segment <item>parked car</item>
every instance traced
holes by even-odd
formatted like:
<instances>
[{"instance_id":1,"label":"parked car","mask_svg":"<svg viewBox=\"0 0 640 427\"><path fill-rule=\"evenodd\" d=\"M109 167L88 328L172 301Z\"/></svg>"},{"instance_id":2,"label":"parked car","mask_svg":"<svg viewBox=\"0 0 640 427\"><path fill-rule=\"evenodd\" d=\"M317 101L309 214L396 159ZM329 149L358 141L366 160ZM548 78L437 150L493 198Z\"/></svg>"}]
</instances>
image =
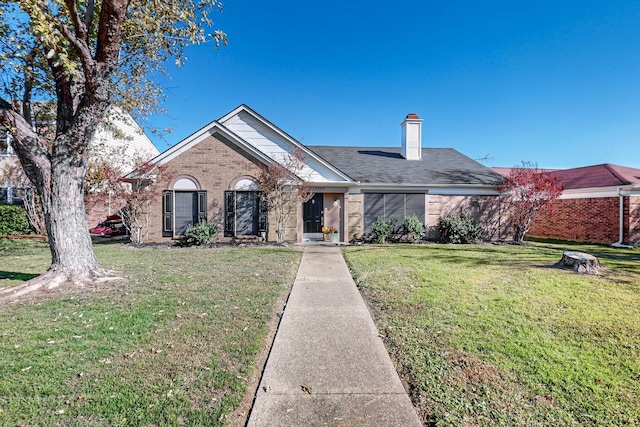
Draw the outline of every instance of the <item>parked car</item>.
<instances>
[{"instance_id":1,"label":"parked car","mask_svg":"<svg viewBox=\"0 0 640 427\"><path fill-rule=\"evenodd\" d=\"M90 234L94 236L106 237L123 236L127 234L127 231L125 227L121 217L118 215L111 215L106 218L106 220L100 223L95 227L89 230Z\"/></svg>"}]
</instances>

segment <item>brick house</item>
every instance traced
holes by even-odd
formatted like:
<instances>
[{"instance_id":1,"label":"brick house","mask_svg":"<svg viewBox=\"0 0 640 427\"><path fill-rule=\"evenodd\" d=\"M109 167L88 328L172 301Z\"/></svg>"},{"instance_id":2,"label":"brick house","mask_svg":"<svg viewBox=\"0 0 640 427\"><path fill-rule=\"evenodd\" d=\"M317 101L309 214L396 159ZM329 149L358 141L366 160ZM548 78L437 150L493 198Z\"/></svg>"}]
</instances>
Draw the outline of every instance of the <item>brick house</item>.
<instances>
[{"instance_id":1,"label":"brick house","mask_svg":"<svg viewBox=\"0 0 640 427\"><path fill-rule=\"evenodd\" d=\"M488 206L496 197L503 177L451 148L422 148L422 121L416 114L409 114L401 124L402 135L401 146L392 148L362 147L304 146L246 105L242 105L220 118L210 123L152 160L159 165L166 165L173 177L170 181L158 183L164 187L163 198L152 205L147 240L160 241L179 238L191 224L205 218L218 224L226 237L263 236L270 240L276 240L273 219L267 211L257 181L261 166L270 164L297 150L305 156L305 165L298 175L309 183L314 194L312 199L298 206L287 227L285 239L299 242L323 239L322 226L332 226L337 228L340 242L370 232L371 224L377 215L396 219L400 225L406 216L415 213L430 230L434 229L439 218L449 212L462 210L482 219L487 237L495 237L496 228Z\"/></svg>"},{"instance_id":2,"label":"brick house","mask_svg":"<svg viewBox=\"0 0 640 427\"><path fill-rule=\"evenodd\" d=\"M108 124L100 124L91 142L92 157L105 160L111 162L125 171L129 171L134 168L134 162L137 157L149 159L159 154L158 150L129 114L115 107L108 111ZM22 183L14 182L4 174L7 168L20 167L18 157L13 151L11 144L11 133L0 125L0 204L24 204L19 195L18 188L30 188ZM113 198L104 203L87 206L87 223L91 227L102 221L109 215L114 213L127 202L114 196ZM38 128L51 127L54 122L41 120L36 116L33 121Z\"/></svg>"},{"instance_id":3,"label":"brick house","mask_svg":"<svg viewBox=\"0 0 640 427\"><path fill-rule=\"evenodd\" d=\"M571 169L547 171L550 175L556 177L563 186L563 193L554 203L551 212L542 214L535 218L527 235L531 237L545 238L594 243L640 245L640 170L611 164L601 164ZM505 176L509 175L510 168L493 168Z\"/></svg>"}]
</instances>

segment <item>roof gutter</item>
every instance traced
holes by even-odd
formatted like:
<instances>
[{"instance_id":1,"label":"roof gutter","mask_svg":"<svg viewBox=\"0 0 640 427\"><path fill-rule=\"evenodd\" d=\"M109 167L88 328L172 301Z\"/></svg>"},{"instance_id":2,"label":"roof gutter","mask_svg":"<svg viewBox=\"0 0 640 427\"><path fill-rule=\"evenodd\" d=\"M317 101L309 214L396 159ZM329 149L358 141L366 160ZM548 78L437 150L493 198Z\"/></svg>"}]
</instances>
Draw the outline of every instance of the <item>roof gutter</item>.
<instances>
[{"instance_id":1,"label":"roof gutter","mask_svg":"<svg viewBox=\"0 0 640 427\"><path fill-rule=\"evenodd\" d=\"M499 187L499 185L483 184L470 183L454 184L423 184L401 183L381 183L369 182L363 183L358 180L358 184L362 187L383 188L411 188L424 189L457 188L488 188L495 189Z\"/></svg>"}]
</instances>

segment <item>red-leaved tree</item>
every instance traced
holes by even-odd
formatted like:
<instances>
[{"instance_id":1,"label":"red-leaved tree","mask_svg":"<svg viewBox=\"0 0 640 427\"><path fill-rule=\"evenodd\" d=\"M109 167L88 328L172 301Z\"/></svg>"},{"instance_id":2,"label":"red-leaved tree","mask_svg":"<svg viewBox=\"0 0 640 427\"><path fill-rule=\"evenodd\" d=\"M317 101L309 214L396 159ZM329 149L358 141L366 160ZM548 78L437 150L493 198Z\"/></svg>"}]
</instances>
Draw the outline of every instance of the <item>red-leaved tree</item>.
<instances>
[{"instance_id":1,"label":"red-leaved tree","mask_svg":"<svg viewBox=\"0 0 640 427\"><path fill-rule=\"evenodd\" d=\"M509 215L514 234L514 241L518 243L522 242L532 223L537 214L551 208L553 201L559 197L563 190L561 183L553 176L529 162L523 162L521 166L514 167L506 178L501 189L503 196L502 200Z\"/></svg>"},{"instance_id":2,"label":"red-leaved tree","mask_svg":"<svg viewBox=\"0 0 640 427\"><path fill-rule=\"evenodd\" d=\"M258 183L266 198L270 213L273 213L275 221L277 240L280 243L284 241L287 225L292 213L297 209L298 204L306 202L312 198L313 194L309 189L309 185L304 176L306 157L300 149L296 149L292 154L286 154L280 161L261 167Z\"/></svg>"}]
</instances>

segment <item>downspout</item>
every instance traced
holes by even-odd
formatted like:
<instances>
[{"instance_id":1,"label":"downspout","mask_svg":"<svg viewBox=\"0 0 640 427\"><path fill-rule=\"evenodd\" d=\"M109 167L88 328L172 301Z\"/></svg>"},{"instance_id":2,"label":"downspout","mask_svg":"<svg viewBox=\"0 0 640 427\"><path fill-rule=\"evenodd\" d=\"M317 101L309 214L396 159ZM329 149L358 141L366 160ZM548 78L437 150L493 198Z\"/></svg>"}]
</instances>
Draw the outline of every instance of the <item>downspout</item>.
<instances>
[{"instance_id":1,"label":"downspout","mask_svg":"<svg viewBox=\"0 0 640 427\"><path fill-rule=\"evenodd\" d=\"M619 240L612 244L612 247L621 248L625 248L632 249L633 246L623 244L624 236L624 196L622 195L621 188L618 188L619 202Z\"/></svg>"}]
</instances>

